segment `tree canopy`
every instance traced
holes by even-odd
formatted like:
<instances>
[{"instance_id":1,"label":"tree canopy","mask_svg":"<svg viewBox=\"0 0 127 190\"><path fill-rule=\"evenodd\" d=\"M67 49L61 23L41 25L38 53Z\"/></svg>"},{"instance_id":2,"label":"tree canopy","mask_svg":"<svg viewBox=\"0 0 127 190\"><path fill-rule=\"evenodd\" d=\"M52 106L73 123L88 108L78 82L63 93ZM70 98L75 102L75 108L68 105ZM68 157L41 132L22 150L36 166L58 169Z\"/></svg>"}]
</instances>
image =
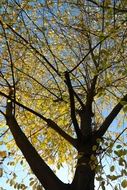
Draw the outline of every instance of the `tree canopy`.
<instances>
[{"instance_id":1,"label":"tree canopy","mask_svg":"<svg viewBox=\"0 0 127 190\"><path fill-rule=\"evenodd\" d=\"M36 178L34 177L30 178L29 186L35 189L58 190L83 190L106 189L106 187L117 190L127 187L127 163L126 159L127 155L126 132L127 128L125 124L127 116L127 55L127 0L82 0L78 1L62 0L57 1L43 0L1 0L0 11L0 78L0 145L4 149L0 151L1 165L0 173L1 178L6 175L7 171L3 166L5 162L13 168L18 164L25 168L26 172L35 174ZM68 166L71 176L71 181L66 184L59 180L54 173L65 164ZM25 183L18 183L17 178L17 174L13 171L7 181L15 189L29 189ZM26 160L30 167L29 170Z\"/></svg>"}]
</instances>

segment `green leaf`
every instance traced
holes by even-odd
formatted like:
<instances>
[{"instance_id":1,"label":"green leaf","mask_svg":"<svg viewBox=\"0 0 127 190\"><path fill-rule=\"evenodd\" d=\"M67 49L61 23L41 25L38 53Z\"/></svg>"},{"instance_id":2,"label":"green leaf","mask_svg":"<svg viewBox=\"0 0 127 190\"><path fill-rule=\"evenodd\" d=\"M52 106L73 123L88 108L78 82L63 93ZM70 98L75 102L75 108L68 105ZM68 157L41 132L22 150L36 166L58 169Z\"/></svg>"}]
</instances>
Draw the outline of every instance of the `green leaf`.
<instances>
[{"instance_id":1,"label":"green leaf","mask_svg":"<svg viewBox=\"0 0 127 190\"><path fill-rule=\"evenodd\" d=\"M111 173L112 172L115 170L115 166L111 166L110 169Z\"/></svg>"},{"instance_id":2,"label":"green leaf","mask_svg":"<svg viewBox=\"0 0 127 190\"><path fill-rule=\"evenodd\" d=\"M121 183L121 185L124 189L125 188L127 187L127 180L123 180Z\"/></svg>"},{"instance_id":3,"label":"green leaf","mask_svg":"<svg viewBox=\"0 0 127 190\"><path fill-rule=\"evenodd\" d=\"M119 190L117 186L116 185L114 190Z\"/></svg>"},{"instance_id":4,"label":"green leaf","mask_svg":"<svg viewBox=\"0 0 127 190\"><path fill-rule=\"evenodd\" d=\"M97 177L96 178L97 181L102 181L104 179L100 176L99 176Z\"/></svg>"},{"instance_id":5,"label":"green leaf","mask_svg":"<svg viewBox=\"0 0 127 190\"><path fill-rule=\"evenodd\" d=\"M126 104L123 108L123 110L126 114L127 110L127 106Z\"/></svg>"},{"instance_id":6,"label":"green leaf","mask_svg":"<svg viewBox=\"0 0 127 190\"><path fill-rule=\"evenodd\" d=\"M107 177L113 181L118 179L120 176L111 175L107 175Z\"/></svg>"},{"instance_id":7,"label":"green leaf","mask_svg":"<svg viewBox=\"0 0 127 190\"><path fill-rule=\"evenodd\" d=\"M122 158L119 159L119 164L120 166L124 166L124 159Z\"/></svg>"},{"instance_id":8,"label":"green leaf","mask_svg":"<svg viewBox=\"0 0 127 190\"><path fill-rule=\"evenodd\" d=\"M37 190L42 190L42 186L40 185L38 185L37 188Z\"/></svg>"},{"instance_id":9,"label":"green leaf","mask_svg":"<svg viewBox=\"0 0 127 190\"><path fill-rule=\"evenodd\" d=\"M124 169L121 170L121 175L123 176L127 176L127 171Z\"/></svg>"},{"instance_id":10,"label":"green leaf","mask_svg":"<svg viewBox=\"0 0 127 190\"><path fill-rule=\"evenodd\" d=\"M22 161L21 159L20 164L23 165L23 160Z\"/></svg>"},{"instance_id":11,"label":"green leaf","mask_svg":"<svg viewBox=\"0 0 127 190\"><path fill-rule=\"evenodd\" d=\"M120 101L121 105L124 105L122 106L127 105L127 101Z\"/></svg>"},{"instance_id":12,"label":"green leaf","mask_svg":"<svg viewBox=\"0 0 127 190\"><path fill-rule=\"evenodd\" d=\"M35 182L36 181L31 181L29 185L32 186Z\"/></svg>"},{"instance_id":13,"label":"green leaf","mask_svg":"<svg viewBox=\"0 0 127 190\"><path fill-rule=\"evenodd\" d=\"M120 145L117 145L116 148L119 149L123 146Z\"/></svg>"}]
</instances>

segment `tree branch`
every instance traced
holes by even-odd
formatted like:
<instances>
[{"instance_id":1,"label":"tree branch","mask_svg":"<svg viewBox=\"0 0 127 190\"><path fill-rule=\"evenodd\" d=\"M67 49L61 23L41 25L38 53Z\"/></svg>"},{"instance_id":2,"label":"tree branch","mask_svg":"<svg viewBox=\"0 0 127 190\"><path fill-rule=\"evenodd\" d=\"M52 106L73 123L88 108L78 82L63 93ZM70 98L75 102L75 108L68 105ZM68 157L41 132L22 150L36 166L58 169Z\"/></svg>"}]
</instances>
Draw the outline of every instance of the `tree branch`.
<instances>
[{"instance_id":1,"label":"tree branch","mask_svg":"<svg viewBox=\"0 0 127 190\"><path fill-rule=\"evenodd\" d=\"M60 135L66 140L73 146L76 148L77 148L77 140L72 137L69 135L64 131L53 121L52 120L45 117L39 113L18 102L9 96L2 92L0 92L0 95L3 96L12 102L13 102L17 105L23 108L28 111L37 116L46 122L49 127L50 127Z\"/></svg>"},{"instance_id":2,"label":"tree branch","mask_svg":"<svg viewBox=\"0 0 127 190\"><path fill-rule=\"evenodd\" d=\"M26 39L15 30L8 24L6 24L9 29L17 36L22 40L26 43L25 44L29 45L30 48L38 55L43 58L43 59L50 67L51 68L53 69L58 76L60 76L59 72L57 70L50 62L46 57L42 54L30 43L28 43L30 42ZM3 27L3 23L0 19L0 23Z\"/></svg>"},{"instance_id":3,"label":"tree branch","mask_svg":"<svg viewBox=\"0 0 127 190\"><path fill-rule=\"evenodd\" d=\"M95 93L95 88L97 79L97 75L92 79L90 88L88 90L87 94L85 107L81 110L79 111L80 121L80 126L84 139L87 139L89 135L92 135L92 128L91 126L92 122L92 118L94 115L92 109L92 104L94 99Z\"/></svg>"},{"instance_id":4,"label":"tree branch","mask_svg":"<svg viewBox=\"0 0 127 190\"><path fill-rule=\"evenodd\" d=\"M126 8L122 9L110 6L105 5L104 7L101 3L97 3L96 1L92 0L87 0L90 2L101 8L110 9L112 8L114 10L118 13L121 12L122 13L126 13L127 11L127 9Z\"/></svg>"},{"instance_id":5,"label":"tree branch","mask_svg":"<svg viewBox=\"0 0 127 190\"><path fill-rule=\"evenodd\" d=\"M77 139L72 138L72 137L63 131L55 122L50 119L48 119L47 123L49 127L50 127L54 130L66 140L73 146L77 149Z\"/></svg>"},{"instance_id":6,"label":"tree branch","mask_svg":"<svg viewBox=\"0 0 127 190\"><path fill-rule=\"evenodd\" d=\"M2 26L3 31L5 39L8 52L10 61L11 68L10 66L12 75L13 87L14 90L13 95L15 101L16 98L16 94L15 81L14 68L14 66L11 52L9 42L7 38L6 32L4 27L3 24L1 24ZM15 111L15 103L14 105L14 113Z\"/></svg>"},{"instance_id":7,"label":"tree branch","mask_svg":"<svg viewBox=\"0 0 127 190\"><path fill-rule=\"evenodd\" d=\"M12 101L8 100L7 99L6 115L5 117L10 130L12 133L16 143L19 148L22 152L27 161L35 175L36 175L40 182L44 187L45 189L50 190L55 189L59 189L57 188L64 190L66 185L67 184L65 184L59 180L50 168L44 161L37 152L36 150L29 141L28 139L23 132L17 122L13 114L13 108Z\"/></svg>"},{"instance_id":8,"label":"tree branch","mask_svg":"<svg viewBox=\"0 0 127 190\"><path fill-rule=\"evenodd\" d=\"M79 67L82 62L83 64L83 62L89 54L95 50L101 43L109 37L109 35L106 36L94 46L94 47L89 50L87 54L83 57L81 61L78 62L80 63L76 63L78 64L74 67L72 67L74 68L70 70L69 73L73 72L73 71Z\"/></svg>"},{"instance_id":9,"label":"tree branch","mask_svg":"<svg viewBox=\"0 0 127 190\"><path fill-rule=\"evenodd\" d=\"M70 101L71 114L71 118L73 123L76 134L79 140L81 137L81 131L80 131L78 123L76 118L75 109L75 105L74 94L73 89L69 75L69 73L67 72L65 72L65 76L66 80L65 82L67 85L69 93Z\"/></svg>"},{"instance_id":10,"label":"tree branch","mask_svg":"<svg viewBox=\"0 0 127 190\"><path fill-rule=\"evenodd\" d=\"M107 117L100 127L99 130L94 134L98 136L96 137L101 137L105 134L108 129L108 128L113 121L116 117L120 111L123 107L122 103L120 102L125 101L127 101L127 95L125 95L121 100L113 109L109 115Z\"/></svg>"}]
</instances>

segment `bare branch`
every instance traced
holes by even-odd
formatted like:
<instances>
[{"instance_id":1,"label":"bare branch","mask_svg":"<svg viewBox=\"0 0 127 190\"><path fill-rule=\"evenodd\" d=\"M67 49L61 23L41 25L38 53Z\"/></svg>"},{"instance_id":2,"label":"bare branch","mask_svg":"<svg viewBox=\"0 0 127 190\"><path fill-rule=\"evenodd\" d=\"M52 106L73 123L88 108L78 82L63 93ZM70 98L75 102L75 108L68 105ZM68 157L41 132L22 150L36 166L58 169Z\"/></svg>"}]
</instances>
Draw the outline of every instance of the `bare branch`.
<instances>
[{"instance_id":1,"label":"bare branch","mask_svg":"<svg viewBox=\"0 0 127 190\"><path fill-rule=\"evenodd\" d=\"M69 93L70 101L71 115L72 120L75 130L76 133L79 140L81 137L81 131L80 131L78 123L76 118L75 109L75 105L74 94L73 89L69 75L68 71L67 73L66 71L65 74L66 81L65 81L67 85Z\"/></svg>"},{"instance_id":2,"label":"bare branch","mask_svg":"<svg viewBox=\"0 0 127 190\"><path fill-rule=\"evenodd\" d=\"M106 36L100 41L92 48L88 51L88 52L83 58L74 68L69 71L69 73L73 72L74 70L78 68L81 63L82 65L82 63L90 53L94 51L101 43L109 37L108 35Z\"/></svg>"},{"instance_id":3,"label":"bare branch","mask_svg":"<svg viewBox=\"0 0 127 190\"><path fill-rule=\"evenodd\" d=\"M94 115L92 109L92 104L94 100L95 92L95 87L97 79L97 76L96 76L92 79L90 88L88 90L87 94L85 107L81 110L79 110L80 122L80 126L83 136L85 140L88 139L88 136L92 135L92 128L91 126L92 122L92 118Z\"/></svg>"},{"instance_id":4,"label":"bare branch","mask_svg":"<svg viewBox=\"0 0 127 190\"><path fill-rule=\"evenodd\" d=\"M77 149L77 140L73 138L62 130L55 122L50 119L48 119L48 123L47 121L48 126L52 128L53 129L66 140Z\"/></svg>"},{"instance_id":5,"label":"bare branch","mask_svg":"<svg viewBox=\"0 0 127 190\"><path fill-rule=\"evenodd\" d=\"M107 117L103 123L100 127L99 130L94 134L98 136L96 137L101 137L105 134L108 129L110 125L116 117L120 111L123 107L122 103L120 102L125 101L127 101L127 96L126 94L122 100L121 98L121 101L115 106L111 112Z\"/></svg>"},{"instance_id":6,"label":"bare branch","mask_svg":"<svg viewBox=\"0 0 127 190\"><path fill-rule=\"evenodd\" d=\"M12 75L13 87L13 95L15 101L16 98L16 94L15 81L14 70L14 66L11 52L10 47L6 33L5 29L3 25L4 24L1 24L3 31L5 39L8 52L10 60L10 63L11 67L10 65ZM15 102L14 104L14 113L15 111Z\"/></svg>"},{"instance_id":7,"label":"bare branch","mask_svg":"<svg viewBox=\"0 0 127 190\"><path fill-rule=\"evenodd\" d=\"M2 137L8 132L9 128L6 130L1 134L0 135L0 139Z\"/></svg>"}]
</instances>

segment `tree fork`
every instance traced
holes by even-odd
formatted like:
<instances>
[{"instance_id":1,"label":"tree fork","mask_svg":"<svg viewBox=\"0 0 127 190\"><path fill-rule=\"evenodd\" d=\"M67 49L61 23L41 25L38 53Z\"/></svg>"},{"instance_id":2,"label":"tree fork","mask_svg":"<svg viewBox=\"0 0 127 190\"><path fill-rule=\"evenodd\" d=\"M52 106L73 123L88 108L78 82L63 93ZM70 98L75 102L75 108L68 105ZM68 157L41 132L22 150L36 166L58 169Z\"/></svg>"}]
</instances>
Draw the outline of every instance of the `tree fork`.
<instances>
[{"instance_id":1,"label":"tree fork","mask_svg":"<svg viewBox=\"0 0 127 190\"><path fill-rule=\"evenodd\" d=\"M20 128L13 114L13 108L12 101L8 100L7 101L6 112L5 117L10 130L14 138L17 145L23 154L25 158L30 166L30 167L43 186L46 190L53 190L51 189L57 190L61 189L62 190L68 190L69 185L67 185L60 181L53 172L50 168L44 161L37 152L33 146ZM12 92L10 89L9 96L12 96Z\"/></svg>"}]
</instances>

